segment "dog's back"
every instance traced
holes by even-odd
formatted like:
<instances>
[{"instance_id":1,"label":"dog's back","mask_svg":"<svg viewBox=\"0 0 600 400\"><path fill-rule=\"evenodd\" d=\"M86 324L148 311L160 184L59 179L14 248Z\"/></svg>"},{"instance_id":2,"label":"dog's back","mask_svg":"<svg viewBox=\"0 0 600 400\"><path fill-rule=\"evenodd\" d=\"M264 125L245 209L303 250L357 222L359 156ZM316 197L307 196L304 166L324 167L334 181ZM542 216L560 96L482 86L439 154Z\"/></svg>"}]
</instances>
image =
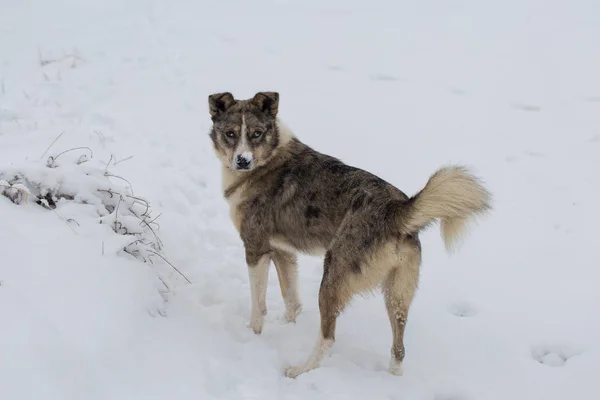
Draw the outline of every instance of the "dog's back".
<instances>
[{"instance_id":1,"label":"dog's back","mask_svg":"<svg viewBox=\"0 0 600 400\"><path fill-rule=\"evenodd\" d=\"M360 169L349 166L337 159L315 151L294 138L284 146L279 155L262 168L248 173L243 178L243 201L240 205L249 223L259 225L266 239L307 253L325 253L336 236L344 220L352 219L361 227L355 232L339 232L344 236L343 240L353 240L357 253L364 255L376 242L387 237L400 234L395 218L398 211L409 198L398 189L376 176Z\"/></svg>"}]
</instances>

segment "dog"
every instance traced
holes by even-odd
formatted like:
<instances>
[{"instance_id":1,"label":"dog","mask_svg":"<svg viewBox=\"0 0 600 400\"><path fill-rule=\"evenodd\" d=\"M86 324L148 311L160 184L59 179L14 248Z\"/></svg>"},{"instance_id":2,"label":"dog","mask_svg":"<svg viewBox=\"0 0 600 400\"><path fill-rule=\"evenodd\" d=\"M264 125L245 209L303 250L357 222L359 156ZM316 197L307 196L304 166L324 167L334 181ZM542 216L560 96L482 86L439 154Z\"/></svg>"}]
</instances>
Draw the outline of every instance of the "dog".
<instances>
[{"instance_id":1,"label":"dog","mask_svg":"<svg viewBox=\"0 0 600 400\"><path fill-rule=\"evenodd\" d=\"M300 141L278 118L279 96L278 92L260 92L250 99L237 99L229 92L210 94L208 100L212 126L210 134L216 155L221 162L224 197L229 203L231 219L243 242L251 290L250 326L256 334L261 334L267 309L265 300L269 264L274 263L286 309L284 318L293 323L302 309L297 287L297 253L324 255L323 274L319 292L320 328L319 338L311 354L303 364L286 368L284 374L292 378L318 367L334 343L337 318L354 296L381 287L393 334L389 372L395 375L403 375L402 363L405 356L404 335L409 309L417 288L421 261L420 231L438 221L447 250L452 251L471 219L491 210L491 195L478 178L462 166L447 166L437 169L420 192L410 197L391 184L368 172L345 164L338 159L319 152Z\"/></svg>"}]
</instances>

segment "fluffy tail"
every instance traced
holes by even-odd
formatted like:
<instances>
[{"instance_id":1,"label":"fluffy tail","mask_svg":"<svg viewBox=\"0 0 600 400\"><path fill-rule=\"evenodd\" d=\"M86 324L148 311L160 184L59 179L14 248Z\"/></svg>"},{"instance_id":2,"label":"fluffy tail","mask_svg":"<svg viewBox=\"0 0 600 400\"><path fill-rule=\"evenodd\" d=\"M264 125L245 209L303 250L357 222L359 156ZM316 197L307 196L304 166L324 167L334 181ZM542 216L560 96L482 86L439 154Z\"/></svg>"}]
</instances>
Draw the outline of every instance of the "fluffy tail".
<instances>
[{"instance_id":1,"label":"fluffy tail","mask_svg":"<svg viewBox=\"0 0 600 400\"><path fill-rule=\"evenodd\" d=\"M466 168L459 166L449 166L440 169L432 175L423 189L409 200L407 207L399 216L399 222L404 232L408 234L418 232L437 220L440 220L441 233L447 250L450 251L454 249L462 235L466 232L467 224L471 218L485 213L491 209L491 195L475 176L469 173Z\"/></svg>"}]
</instances>

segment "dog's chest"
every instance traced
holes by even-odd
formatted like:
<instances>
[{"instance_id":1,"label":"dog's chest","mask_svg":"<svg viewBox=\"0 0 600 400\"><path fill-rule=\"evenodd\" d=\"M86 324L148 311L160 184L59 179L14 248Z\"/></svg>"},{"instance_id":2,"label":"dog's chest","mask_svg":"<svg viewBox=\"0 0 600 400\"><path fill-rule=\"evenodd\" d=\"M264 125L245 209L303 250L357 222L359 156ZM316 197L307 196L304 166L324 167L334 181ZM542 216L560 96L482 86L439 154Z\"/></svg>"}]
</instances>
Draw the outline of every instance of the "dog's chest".
<instances>
[{"instance_id":1,"label":"dog's chest","mask_svg":"<svg viewBox=\"0 0 600 400\"><path fill-rule=\"evenodd\" d=\"M239 207L238 207L242 200L238 190L227 199L229 204L230 212L230 217L235 227L240 233L241 227L242 215Z\"/></svg>"},{"instance_id":2,"label":"dog's chest","mask_svg":"<svg viewBox=\"0 0 600 400\"><path fill-rule=\"evenodd\" d=\"M244 192L244 184L242 184L232 193L226 198L229 206L230 217L234 225L238 232L240 232L241 228L242 215L240 211L239 206L243 199L242 195ZM222 176L222 188L224 192L234 184L235 184L235 179L233 175L230 171L224 170Z\"/></svg>"}]
</instances>

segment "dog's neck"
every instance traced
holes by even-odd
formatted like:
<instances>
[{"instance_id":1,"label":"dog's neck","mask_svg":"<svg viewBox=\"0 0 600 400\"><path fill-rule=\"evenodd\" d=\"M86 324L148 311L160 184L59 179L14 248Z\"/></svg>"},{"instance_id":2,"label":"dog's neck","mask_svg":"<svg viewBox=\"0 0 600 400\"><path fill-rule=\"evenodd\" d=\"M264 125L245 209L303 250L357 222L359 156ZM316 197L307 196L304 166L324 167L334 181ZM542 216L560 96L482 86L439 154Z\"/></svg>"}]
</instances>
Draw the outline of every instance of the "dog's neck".
<instances>
[{"instance_id":1,"label":"dog's neck","mask_svg":"<svg viewBox=\"0 0 600 400\"><path fill-rule=\"evenodd\" d=\"M224 197L228 198L240 188L245 183L252 173L253 171L248 172L244 172L232 171L231 168L227 167L224 164L222 167L222 188L224 193Z\"/></svg>"},{"instance_id":2,"label":"dog's neck","mask_svg":"<svg viewBox=\"0 0 600 400\"><path fill-rule=\"evenodd\" d=\"M288 145L288 144L291 140L296 138L294 134L291 129L278 118L276 120L276 125L279 137L280 145L280 147L284 147Z\"/></svg>"}]
</instances>

